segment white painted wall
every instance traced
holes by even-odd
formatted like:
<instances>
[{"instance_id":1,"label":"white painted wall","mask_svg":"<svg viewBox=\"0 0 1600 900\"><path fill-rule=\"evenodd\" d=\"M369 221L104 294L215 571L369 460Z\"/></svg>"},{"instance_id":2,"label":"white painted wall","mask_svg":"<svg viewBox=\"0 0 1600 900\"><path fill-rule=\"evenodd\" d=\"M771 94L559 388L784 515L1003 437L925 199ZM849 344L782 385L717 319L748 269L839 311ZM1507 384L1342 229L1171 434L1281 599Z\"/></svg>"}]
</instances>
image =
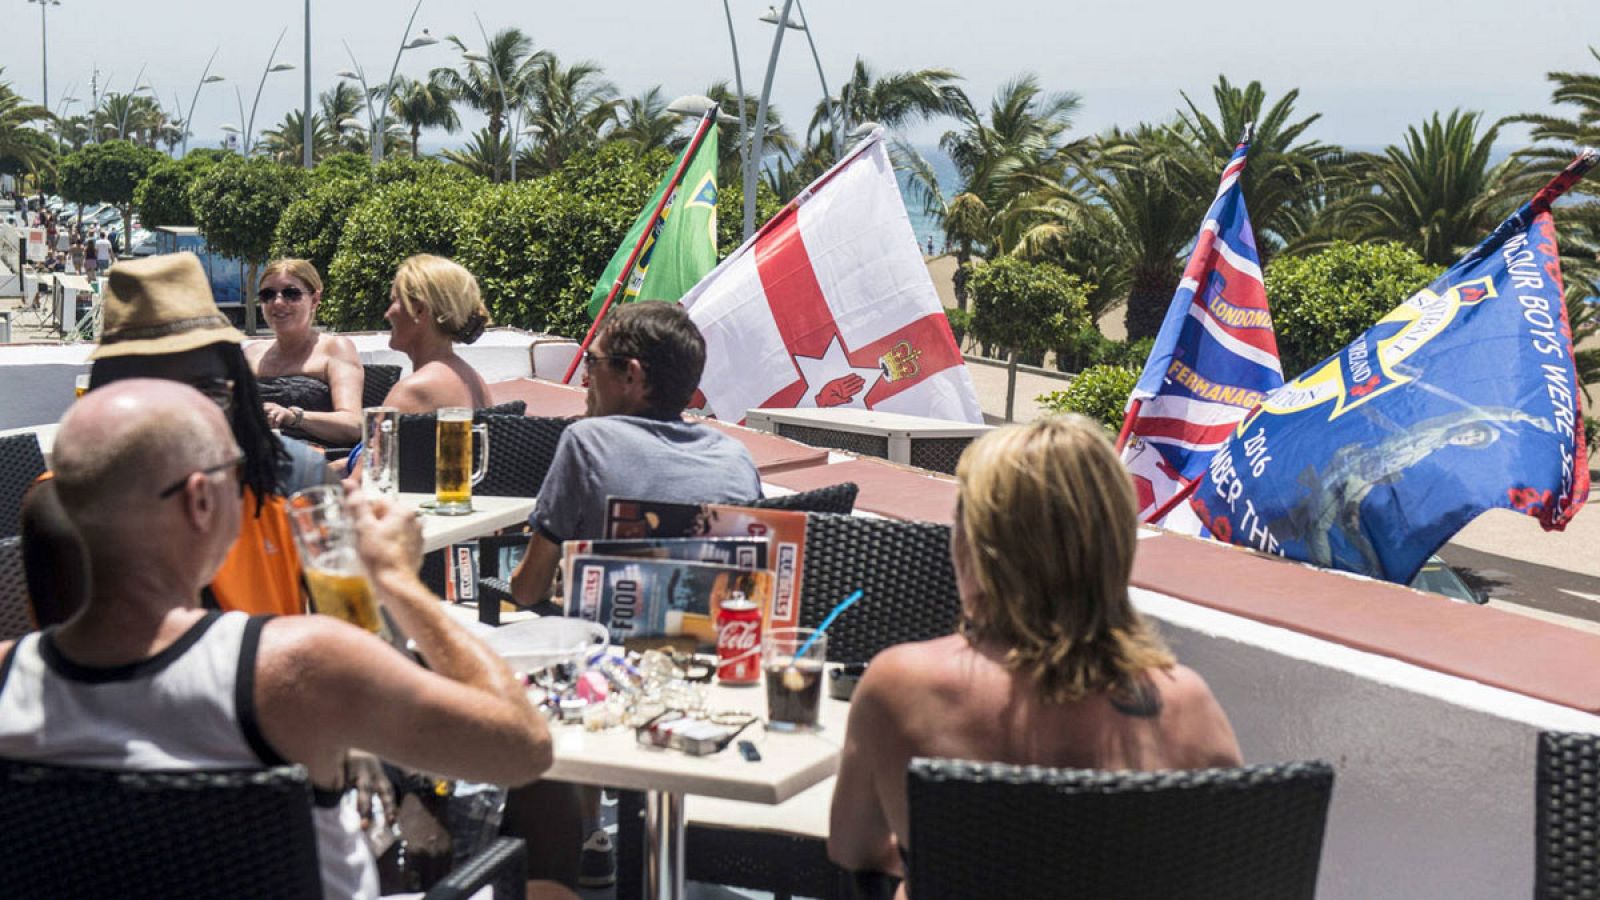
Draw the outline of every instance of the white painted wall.
<instances>
[{"instance_id":1,"label":"white painted wall","mask_svg":"<svg viewBox=\"0 0 1600 900\"><path fill-rule=\"evenodd\" d=\"M1137 589L1134 603L1157 621L1182 662L1202 674L1232 720L1248 764L1318 758L1334 765L1335 783L1319 881L1321 900L1378 900L1382 898L1502 898L1530 896L1533 885L1536 734L1541 730L1600 732L1599 717Z\"/></svg>"}]
</instances>

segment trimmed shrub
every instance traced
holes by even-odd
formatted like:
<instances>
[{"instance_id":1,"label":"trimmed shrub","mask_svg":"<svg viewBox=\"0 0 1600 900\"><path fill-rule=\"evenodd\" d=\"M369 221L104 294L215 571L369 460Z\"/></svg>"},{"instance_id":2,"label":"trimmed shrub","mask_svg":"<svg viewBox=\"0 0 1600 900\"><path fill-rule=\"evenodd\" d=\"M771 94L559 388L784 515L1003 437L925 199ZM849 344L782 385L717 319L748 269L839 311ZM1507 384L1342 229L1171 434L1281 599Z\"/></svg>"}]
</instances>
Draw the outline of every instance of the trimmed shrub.
<instances>
[{"instance_id":1,"label":"trimmed shrub","mask_svg":"<svg viewBox=\"0 0 1600 900\"><path fill-rule=\"evenodd\" d=\"M198 150L179 160L167 160L151 167L134 192L133 203L146 229L161 226L195 226L197 221L187 193L195 181L215 167L223 154L219 151Z\"/></svg>"},{"instance_id":2,"label":"trimmed shrub","mask_svg":"<svg viewBox=\"0 0 1600 900\"><path fill-rule=\"evenodd\" d=\"M1003 257L974 269L968 284L973 300L970 328L975 338L982 342L1017 351L1019 355L1034 358L1060 345L1066 336L1079 332L1090 324L1084 287L1080 279L1049 263L1029 263L1013 257Z\"/></svg>"},{"instance_id":3,"label":"trimmed shrub","mask_svg":"<svg viewBox=\"0 0 1600 900\"><path fill-rule=\"evenodd\" d=\"M1096 420L1114 434L1120 429L1128 398L1138 379L1138 370L1122 366L1102 365L1087 368L1075 378L1067 389L1038 396L1034 400L1053 413L1078 413Z\"/></svg>"},{"instance_id":4,"label":"trimmed shrub","mask_svg":"<svg viewBox=\"0 0 1600 900\"><path fill-rule=\"evenodd\" d=\"M1266 272L1265 281L1285 379L1293 378L1337 351L1441 273L1442 268L1426 264L1416 252L1395 243L1361 244L1338 242L1322 252L1302 257L1279 256Z\"/></svg>"},{"instance_id":5,"label":"trimmed shrub","mask_svg":"<svg viewBox=\"0 0 1600 900\"><path fill-rule=\"evenodd\" d=\"M372 182L366 177L356 178L330 178L317 182L302 196L285 209L274 232L270 256L274 258L291 257L307 259L326 277L329 272L347 221L351 213L364 197L372 191Z\"/></svg>"}]
</instances>

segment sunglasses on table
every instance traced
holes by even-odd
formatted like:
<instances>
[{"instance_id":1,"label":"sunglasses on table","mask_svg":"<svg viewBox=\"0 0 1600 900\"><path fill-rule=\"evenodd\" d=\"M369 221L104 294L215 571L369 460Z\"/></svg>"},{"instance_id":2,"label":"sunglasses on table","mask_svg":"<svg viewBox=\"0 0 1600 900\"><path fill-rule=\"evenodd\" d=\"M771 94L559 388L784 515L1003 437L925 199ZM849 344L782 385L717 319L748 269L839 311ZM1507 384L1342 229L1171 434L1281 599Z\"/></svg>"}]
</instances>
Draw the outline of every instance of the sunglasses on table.
<instances>
[{"instance_id":1,"label":"sunglasses on table","mask_svg":"<svg viewBox=\"0 0 1600 900\"><path fill-rule=\"evenodd\" d=\"M281 297L283 301L292 304L298 303L307 294L301 288L291 286L278 290L267 288L263 288L258 291L258 300L265 305Z\"/></svg>"},{"instance_id":2,"label":"sunglasses on table","mask_svg":"<svg viewBox=\"0 0 1600 900\"><path fill-rule=\"evenodd\" d=\"M239 496L242 497L244 492L244 469L246 461L246 456L242 453L230 460L208 467L186 475L166 488L158 495L158 499L166 499L180 492L186 485L190 477L194 474L200 474L208 477L233 469L235 474Z\"/></svg>"}]
</instances>

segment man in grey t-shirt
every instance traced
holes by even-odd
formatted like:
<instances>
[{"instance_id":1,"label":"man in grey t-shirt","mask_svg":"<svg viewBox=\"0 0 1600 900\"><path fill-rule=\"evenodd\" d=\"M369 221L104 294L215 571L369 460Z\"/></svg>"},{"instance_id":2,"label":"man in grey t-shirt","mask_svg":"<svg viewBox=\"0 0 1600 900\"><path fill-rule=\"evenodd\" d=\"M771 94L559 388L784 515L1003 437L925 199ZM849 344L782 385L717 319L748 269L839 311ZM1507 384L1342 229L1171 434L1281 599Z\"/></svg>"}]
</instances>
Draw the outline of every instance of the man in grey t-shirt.
<instances>
[{"instance_id":1,"label":"man in grey t-shirt","mask_svg":"<svg viewBox=\"0 0 1600 900\"><path fill-rule=\"evenodd\" d=\"M540 489L537 508L530 520L535 534L511 581L517 602L529 607L547 598L560 555L561 541L603 537L607 499L617 497L678 502L744 502L761 497L760 475L743 444L707 426L683 421L682 414L697 388L704 363L704 339L685 311L676 304L647 301L624 306L610 315L586 355L587 417L563 433L550 469Z\"/></svg>"}]
</instances>

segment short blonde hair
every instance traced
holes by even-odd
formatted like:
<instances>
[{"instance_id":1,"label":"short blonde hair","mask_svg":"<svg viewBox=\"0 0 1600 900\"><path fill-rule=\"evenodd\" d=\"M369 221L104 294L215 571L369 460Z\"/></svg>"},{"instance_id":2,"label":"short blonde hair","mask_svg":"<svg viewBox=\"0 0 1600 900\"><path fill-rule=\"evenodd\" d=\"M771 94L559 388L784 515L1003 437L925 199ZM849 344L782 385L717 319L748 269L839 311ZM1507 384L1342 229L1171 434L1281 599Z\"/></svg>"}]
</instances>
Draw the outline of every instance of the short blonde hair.
<instances>
[{"instance_id":1,"label":"short blonde hair","mask_svg":"<svg viewBox=\"0 0 1600 900\"><path fill-rule=\"evenodd\" d=\"M1034 677L1045 698L1053 702L1075 701L1091 694L1125 690L1145 670L1174 666L1175 658L1130 603L1128 585L1136 542L1137 510L1131 482L1098 423L1076 415L1048 418L991 432L969 446L958 464L959 500L957 515L967 548L965 564L982 594L969 602L969 637L991 638L1004 647L1006 667Z\"/></svg>"},{"instance_id":2,"label":"short blonde hair","mask_svg":"<svg viewBox=\"0 0 1600 900\"><path fill-rule=\"evenodd\" d=\"M470 271L450 259L430 254L417 254L406 259L397 270L393 284L403 309L411 316L431 318L444 333L459 341L471 344L489 323L489 313L483 301L477 280Z\"/></svg>"},{"instance_id":3,"label":"short blonde hair","mask_svg":"<svg viewBox=\"0 0 1600 900\"><path fill-rule=\"evenodd\" d=\"M277 275L285 276L298 281L305 285L314 293L323 292L324 286L319 273L310 261L294 258L281 258L269 262L260 274L260 281L264 281L268 278Z\"/></svg>"}]
</instances>

